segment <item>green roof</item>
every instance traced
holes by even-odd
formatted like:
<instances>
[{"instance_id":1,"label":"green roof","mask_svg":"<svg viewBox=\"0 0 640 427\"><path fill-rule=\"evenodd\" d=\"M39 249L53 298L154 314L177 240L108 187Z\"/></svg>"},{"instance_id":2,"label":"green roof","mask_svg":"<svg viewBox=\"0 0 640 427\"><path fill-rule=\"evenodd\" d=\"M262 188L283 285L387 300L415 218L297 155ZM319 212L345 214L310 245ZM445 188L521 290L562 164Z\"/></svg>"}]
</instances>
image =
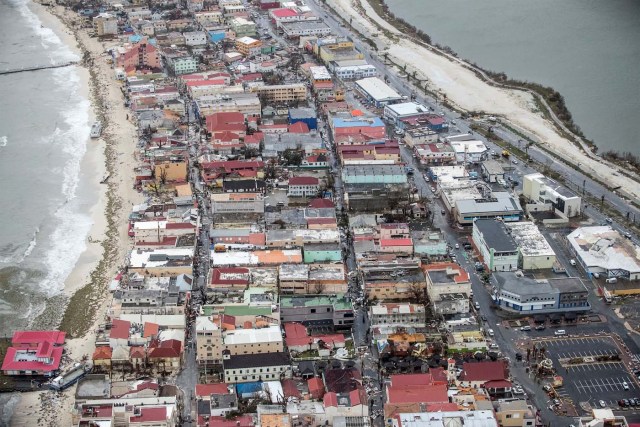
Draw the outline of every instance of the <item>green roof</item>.
<instances>
[{"instance_id":1,"label":"green roof","mask_svg":"<svg viewBox=\"0 0 640 427\"><path fill-rule=\"evenodd\" d=\"M224 314L234 316L244 316L253 315L257 316L262 315L267 316L272 314L271 307L262 307L240 306L228 306L224 308Z\"/></svg>"},{"instance_id":2,"label":"green roof","mask_svg":"<svg viewBox=\"0 0 640 427\"><path fill-rule=\"evenodd\" d=\"M335 310L346 310L351 308L351 304L345 299L344 295L313 295L285 296L280 296L280 305L284 308L306 306L304 307L323 306L332 305Z\"/></svg>"},{"instance_id":3,"label":"green roof","mask_svg":"<svg viewBox=\"0 0 640 427\"><path fill-rule=\"evenodd\" d=\"M204 316L209 316L216 313L224 314L234 316L248 316L252 315L259 316L261 315L268 316L272 315L271 307L258 307L243 305L237 305L220 307L219 305L206 305L202 307Z\"/></svg>"}]
</instances>

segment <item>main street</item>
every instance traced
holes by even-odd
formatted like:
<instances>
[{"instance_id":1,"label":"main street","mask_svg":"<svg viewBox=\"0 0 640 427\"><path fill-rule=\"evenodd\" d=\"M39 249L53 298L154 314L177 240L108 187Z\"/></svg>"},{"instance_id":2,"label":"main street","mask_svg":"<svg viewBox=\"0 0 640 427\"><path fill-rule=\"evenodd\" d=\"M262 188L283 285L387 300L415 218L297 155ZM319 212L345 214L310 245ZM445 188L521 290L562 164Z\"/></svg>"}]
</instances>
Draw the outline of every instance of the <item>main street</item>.
<instances>
[{"instance_id":1,"label":"main street","mask_svg":"<svg viewBox=\"0 0 640 427\"><path fill-rule=\"evenodd\" d=\"M308 5L318 16L322 16L337 36L351 38L357 49L364 53L366 61L375 66L380 76L387 76L390 85L400 94L409 97L414 93L416 101L436 111L443 113L448 122L455 121L460 134L471 133L471 122L460 118L459 114L443 107L435 98L426 95L403 77L391 66L384 63L379 53L373 50L370 45L360 40L354 36L349 28L343 27L341 22L328 7L319 4L318 0L309 0ZM583 189L597 199L604 195L606 203L618 212L623 217L629 215L628 219L632 221L636 218L640 222L640 210L632 205L620 195L610 191L601 184L593 179L587 171L579 171L534 145L528 149L528 154L538 163L544 165L550 170L563 176L572 191L582 194ZM527 143L522 137L501 125L492 125L493 132L500 138L515 148L524 149ZM594 219L599 223L605 220L606 215L599 213L593 213ZM615 224L614 228L624 233L631 231L622 224ZM497 152L502 152L502 148L488 141L487 146ZM358 27L358 30L371 39L376 39L366 29ZM525 167L523 159L519 159L521 165L516 167L519 171ZM599 202L597 206L589 205L587 211L593 211L599 207ZM536 172L531 167L529 173Z\"/></svg>"}]
</instances>

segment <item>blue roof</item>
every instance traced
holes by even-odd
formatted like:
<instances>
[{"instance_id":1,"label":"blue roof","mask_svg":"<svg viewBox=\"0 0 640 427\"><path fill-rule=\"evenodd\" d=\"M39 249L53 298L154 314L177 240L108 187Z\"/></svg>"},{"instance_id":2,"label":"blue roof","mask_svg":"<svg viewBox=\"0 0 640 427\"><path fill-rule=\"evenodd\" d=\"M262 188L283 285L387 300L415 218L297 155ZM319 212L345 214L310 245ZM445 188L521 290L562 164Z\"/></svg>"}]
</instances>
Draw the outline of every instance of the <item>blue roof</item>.
<instances>
[{"instance_id":1,"label":"blue roof","mask_svg":"<svg viewBox=\"0 0 640 427\"><path fill-rule=\"evenodd\" d=\"M374 117L372 118L365 118L359 119L353 118L349 119L335 118L333 120L333 126L337 128L358 126L359 127L375 127L384 126L384 124L379 117Z\"/></svg>"},{"instance_id":2,"label":"blue roof","mask_svg":"<svg viewBox=\"0 0 640 427\"><path fill-rule=\"evenodd\" d=\"M240 383L236 384L236 389L237 393L241 395L244 394L248 394L257 392L261 390L262 388L262 382L251 382L247 383Z\"/></svg>"}]
</instances>

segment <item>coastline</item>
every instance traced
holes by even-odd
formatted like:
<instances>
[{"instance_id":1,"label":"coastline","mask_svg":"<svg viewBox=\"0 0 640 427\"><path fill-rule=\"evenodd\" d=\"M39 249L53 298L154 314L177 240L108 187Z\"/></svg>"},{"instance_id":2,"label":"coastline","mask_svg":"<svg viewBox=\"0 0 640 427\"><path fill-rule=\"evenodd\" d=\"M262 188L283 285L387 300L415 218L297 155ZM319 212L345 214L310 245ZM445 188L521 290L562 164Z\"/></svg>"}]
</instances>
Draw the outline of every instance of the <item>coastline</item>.
<instances>
[{"instance_id":1,"label":"coastline","mask_svg":"<svg viewBox=\"0 0 640 427\"><path fill-rule=\"evenodd\" d=\"M77 25L78 15L60 6L47 6L34 3L29 5L44 25L52 29L85 63L77 69L81 79L82 95L91 101L91 120L99 120L104 124L101 138L88 141L81 173L94 179L98 196L97 201L90 209L92 225L86 243L86 247L66 280L62 296L51 298L51 304L67 303L59 328L68 333L66 352L70 362L78 361L85 355L90 357L96 347L90 335L100 323L104 322L102 315L106 310L110 299L106 287L117 272L119 261L124 259L130 248L126 219L132 206L142 201L142 196L133 188L137 133L136 126L127 119L127 110L121 107L123 100L120 85L115 79L101 42L88 36L88 32ZM71 424L71 412L74 399L72 389L60 393L41 391L22 393L11 418L11 426L54 426ZM110 177L106 184L100 184L101 179L109 173Z\"/></svg>"},{"instance_id":2,"label":"coastline","mask_svg":"<svg viewBox=\"0 0 640 427\"><path fill-rule=\"evenodd\" d=\"M380 57L387 56L389 60L401 67L405 66L408 74L415 72L418 79L429 81L429 91L446 94L448 103L463 111L480 111L503 118L508 124L537 141L540 148L551 153L569 165L591 175L609 187L619 187L637 204L640 199L640 183L633 178L635 174L594 155L585 144L580 150L574 142L564 137L558 129L558 125L545 117L541 112L533 95L529 92L518 89L510 89L498 87L479 77L478 72L471 64L443 52L437 51L435 47L408 39L396 28L378 14L366 0L328 0L327 4L332 8L365 37L374 42L378 48L375 55ZM402 38L402 44L397 43Z\"/></svg>"}]
</instances>

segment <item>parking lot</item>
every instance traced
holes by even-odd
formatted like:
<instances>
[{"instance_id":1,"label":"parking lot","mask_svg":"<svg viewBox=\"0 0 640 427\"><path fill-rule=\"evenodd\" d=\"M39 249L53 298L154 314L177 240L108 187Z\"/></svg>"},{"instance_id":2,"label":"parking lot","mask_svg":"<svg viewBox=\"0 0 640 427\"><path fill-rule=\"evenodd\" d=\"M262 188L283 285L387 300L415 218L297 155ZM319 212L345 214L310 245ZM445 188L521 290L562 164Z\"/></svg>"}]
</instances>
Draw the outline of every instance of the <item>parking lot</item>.
<instances>
[{"instance_id":1,"label":"parking lot","mask_svg":"<svg viewBox=\"0 0 640 427\"><path fill-rule=\"evenodd\" d=\"M640 397L640 387L622 361L584 363L571 366L566 363L567 359L584 358L615 355L620 353L615 341L609 337L582 337L551 340L545 342L548 357L552 359L557 373L564 378L564 386L555 390L559 396L577 405L582 403L595 407L600 407L600 400L604 402L605 406L614 409L619 409L618 400ZM561 365L560 360L564 360L566 362Z\"/></svg>"}]
</instances>

